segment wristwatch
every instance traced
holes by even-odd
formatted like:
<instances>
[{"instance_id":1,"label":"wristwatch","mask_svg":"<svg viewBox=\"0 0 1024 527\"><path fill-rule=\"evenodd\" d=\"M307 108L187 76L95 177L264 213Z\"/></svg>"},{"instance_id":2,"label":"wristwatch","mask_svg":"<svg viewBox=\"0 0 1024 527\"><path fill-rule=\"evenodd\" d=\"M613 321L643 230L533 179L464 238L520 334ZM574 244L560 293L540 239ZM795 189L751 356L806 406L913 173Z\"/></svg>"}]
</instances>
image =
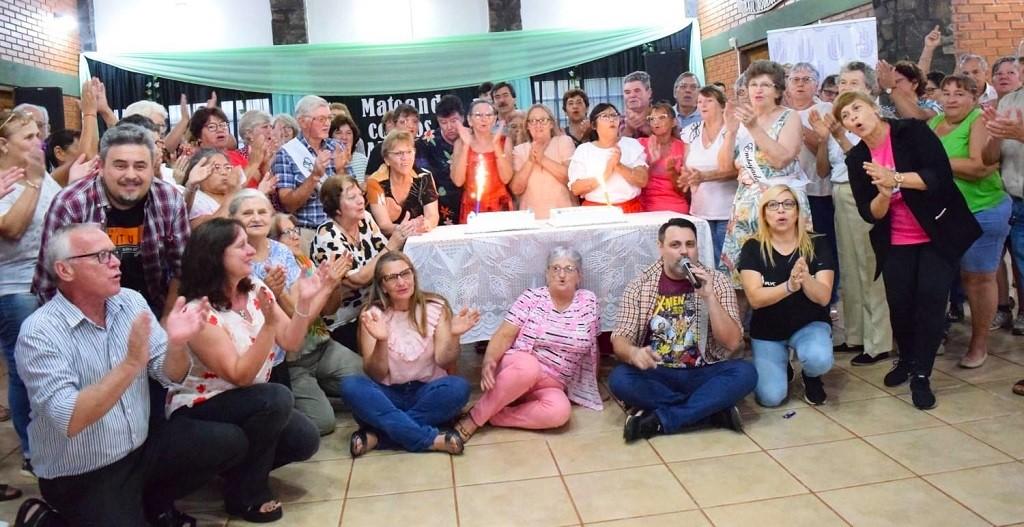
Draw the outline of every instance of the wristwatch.
<instances>
[{"instance_id":1,"label":"wristwatch","mask_svg":"<svg viewBox=\"0 0 1024 527\"><path fill-rule=\"evenodd\" d=\"M893 178L895 182L895 185L894 190L899 190L901 186L904 181L904 175L898 172L894 172Z\"/></svg>"}]
</instances>

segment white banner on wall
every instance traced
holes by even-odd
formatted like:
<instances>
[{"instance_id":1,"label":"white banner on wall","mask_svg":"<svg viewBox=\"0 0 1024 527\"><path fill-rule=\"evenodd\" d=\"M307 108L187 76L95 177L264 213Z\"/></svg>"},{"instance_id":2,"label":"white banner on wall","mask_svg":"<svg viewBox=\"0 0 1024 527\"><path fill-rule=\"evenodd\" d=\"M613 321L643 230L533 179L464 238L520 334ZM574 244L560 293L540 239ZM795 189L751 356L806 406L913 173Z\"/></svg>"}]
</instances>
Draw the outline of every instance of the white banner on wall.
<instances>
[{"instance_id":1,"label":"white banner on wall","mask_svg":"<svg viewBox=\"0 0 1024 527\"><path fill-rule=\"evenodd\" d=\"M862 61L874 67L878 60L876 29L876 19L872 17L853 20L809 25L768 31L767 36L770 59L781 64L804 62L812 63L823 77L838 73L840 66L849 61Z\"/></svg>"}]
</instances>

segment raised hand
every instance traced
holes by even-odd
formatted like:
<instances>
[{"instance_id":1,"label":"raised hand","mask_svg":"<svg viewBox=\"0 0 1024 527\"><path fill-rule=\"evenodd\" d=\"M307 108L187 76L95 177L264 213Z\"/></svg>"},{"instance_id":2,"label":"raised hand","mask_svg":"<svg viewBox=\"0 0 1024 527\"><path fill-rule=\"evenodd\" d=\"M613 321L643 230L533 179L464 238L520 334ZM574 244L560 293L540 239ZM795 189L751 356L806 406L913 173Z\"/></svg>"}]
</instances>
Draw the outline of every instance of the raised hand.
<instances>
[{"instance_id":1,"label":"raised hand","mask_svg":"<svg viewBox=\"0 0 1024 527\"><path fill-rule=\"evenodd\" d=\"M107 97L104 83L98 77L92 77L91 81L92 85L92 92L95 98L96 108L98 112L112 112Z\"/></svg>"},{"instance_id":2,"label":"raised hand","mask_svg":"<svg viewBox=\"0 0 1024 527\"><path fill-rule=\"evenodd\" d=\"M813 132L817 135L819 139L823 141L828 139L830 133L830 129L817 109L812 109L808 117L809 123Z\"/></svg>"},{"instance_id":3,"label":"raised hand","mask_svg":"<svg viewBox=\"0 0 1024 527\"><path fill-rule=\"evenodd\" d=\"M272 266L268 266L266 274L263 280L264 282L277 297L281 297L283 295L286 283L286 274L283 266L279 265Z\"/></svg>"},{"instance_id":4,"label":"raised hand","mask_svg":"<svg viewBox=\"0 0 1024 527\"><path fill-rule=\"evenodd\" d=\"M332 153L328 150L325 149L318 152L314 164L310 177L317 179L319 179L325 175L327 164L331 161Z\"/></svg>"},{"instance_id":5,"label":"raised hand","mask_svg":"<svg viewBox=\"0 0 1024 527\"><path fill-rule=\"evenodd\" d=\"M211 91L211 94L208 100L207 99L206 107L210 108L214 108L218 106L218 99L216 91Z\"/></svg>"},{"instance_id":6,"label":"raised hand","mask_svg":"<svg viewBox=\"0 0 1024 527\"><path fill-rule=\"evenodd\" d=\"M472 141L472 135L470 129L465 126L462 122L458 122L458 135L460 140L462 141L463 145L469 146Z\"/></svg>"},{"instance_id":7,"label":"raised hand","mask_svg":"<svg viewBox=\"0 0 1024 527\"><path fill-rule=\"evenodd\" d=\"M929 33L925 35L924 42L924 48L938 48L941 44L941 37L942 37L939 25L936 25Z\"/></svg>"},{"instance_id":8,"label":"raised hand","mask_svg":"<svg viewBox=\"0 0 1024 527\"><path fill-rule=\"evenodd\" d=\"M737 108L737 104L730 100L726 102L724 112L725 128L731 132L737 132L741 121L738 117L736 112Z\"/></svg>"},{"instance_id":9,"label":"raised hand","mask_svg":"<svg viewBox=\"0 0 1024 527\"><path fill-rule=\"evenodd\" d=\"M351 160L351 152L347 145L342 143L334 149L333 161L336 174L344 174Z\"/></svg>"},{"instance_id":10,"label":"raised hand","mask_svg":"<svg viewBox=\"0 0 1024 527\"><path fill-rule=\"evenodd\" d=\"M203 297L199 302L186 304L185 298L179 296L175 302L174 306L164 321L164 327L167 334L168 341L173 344L182 344L186 343L198 334L208 319L211 311L211 306L207 298Z\"/></svg>"},{"instance_id":11,"label":"raised hand","mask_svg":"<svg viewBox=\"0 0 1024 527\"><path fill-rule=\"evenodd\" d=\"M26 174L24 169L20 167L11 167L0 171L0 198L4 197L12 192L16 183L24 178Z\"/></svg>"},{"instance_id":12,"label":"raised hand","mask_svg":"<svg viewBox=\"0 0 1024 527\"><path fill-rule=\"evenodd\" d=\"M1019 141L1024 141L1024 112L1019 108L1014 108L1003 114L999 114L990 107L984 110L985 127L991 136L997 139L1013 139Z\"/></svg>"},{"instance_id":13,"label":"raised hand","mask_svg":"<svg viewBox=\"0 0 1024 527\"><path fill-rule=\"evenodd\" d=\"M96 96L94 92L94 84L91 80L87 80L82 84L80 98L80 109L84 119L91 115L94 119L97 114L97 103Z\"/></svg>"},{"instance_id":14,"label":"raised hand","mask_svg":"<svg viewBox=\"0 0 1024 527\"><path fill-rule=\"evenodd\" d=\"M877 65L877 79L880 89L890 89L894 87L895 83L895 68L885 60L880 60Z\"/></svg>"},{"instance_id":15,"label":"raised hand","mask_svg":"<svg viewBox=\"0 0 1024 527\"><path fill-rule=\"evenodd\" d=\"M95 155L92 159L86 160L86 155L83 153L73 162L69 170L68 183L69 185L81 179L96 175L99 170L99 157Z\"/></svg>"},{"instance_id":16,"label":"raised hand","mask_svg":"<svg viewBox=\"0 0 1024 527\"><path fill-rule=\"evenodd\" d=\"M834 116L831 112L826 112L822 117L823 121L828 128L830 133L835 137L845 133L845 129L840 122L836 120Z\"/></svg>"},{"instance_id":17,"label":"raised hand","mask_svg":"<svg viewBox=\"0 0 1024 527\"><path fill-rule=\"evenodd\" d=\"M329 274L327 278L327 284L332 289L342 282L347 274L352 269L353 259L352 254L347 251L340 253L333 253L329 261Z\"/></svg>"},{"instance_id":18,"label":"raised hand","mask_svg":"<svg viewBox=\"0 0 1024 527\"><path fill-rule=\"evenodd\" d=\"M757 117L751 106L747 103L742 103L735 106L735 112L734 110L735 117L739 122L749 129L755 125L757 121Z\"/></svg>"},{"instance_id":19,"label":"raised hand","mask_svg":"<svg viewBox=\"0 0 1024 527\"><path fill-rule=\"evenodd\" d=\"M183 122L188 122L190 119L190 111L188 99L185 94L181 94L179 103L180 119Z\"/></svg>"},{"instance_id":20,"label":"raised hand","mask_svg":"<svg viewBox=\"0 0 1024 527\"><path fill-rule=\"evenodd\" d=\"M257 305L264 317L264 325L267 326L273 327L277 319L277 310L275 298L271 292L267 287L262 287L257 295Z\"/></svg>"},{"instance_id":21,"label":"raised hand","mask_svg":"<svg viewBox=\"0 0 1024 527\"><path fill-rule=\"evenodd\" d=\"M372 337L379 341L388 339L388 326L383 313L378 308L374 307L363 312L360 316L360 320L363 326Z\"/></svg>"},{"instance_id":22,"label":"raised hand","mask_svg":"<svg viewBox=\"0 0 1024 527\"><path fill-rule=\"evenodd\" d=\"M151 327L151 316L149 312L144 310L137 315L132 324L127 343L127 353L123 362L136 371L140 371L147 366L149 359Z\"/></svg>"},{"instance_id":23,"label":"raised hand","mask_svg":"<svg viewBox=\"0 0 1024 527\"><path fill-rule=\"evenodd\" d=\"M198 187L200 183L208 178L212 172L212 165L210 162L210 157L202 159L189 171L187 178L187 186L192 187Z\"/></svg>"},{"instance_id":24,"label":"raised hand","mask_svg":"<svg viewBox=\"0 0 1024 527\"><path fill-rule=\"evenodd\" d=\"M190 162L190 156L181 155L176 159L173 169L173 178L176 183L181 184L185 179L185 172Z\"/></svg>"},{"instance_id":25,"label":"raised hand","mask_svg":"<svg viewBox=\"0 0 1024 527\"><path fill-rule=\"evenodd\" d=\"M453 317L451 323L451 331L453 335L460 336L464 334L474 327L480 321L480 312L476 309L471 309L464 307L456 314Z\"/></svg>"},{"instance_id":26,"label":"raised hand","mask_svg":"<svg viewBox=\"0 0 1024 527\"><path fill-rule=\"evenodd\" d=\"M621 158L621 149L617 146L615 146L609 149L610 153L607 163L607 167L612 170L616 168L620 162Z\"/></svg>"},{"instance_id":27,"label":"raised hand","mask_svg":"<svg viewBox=\"0 0 1024 527\"><path fill-rule=\"evenodd\" d=\"M258 190L264 194L269 195L275 191L278 180L277 176L273 174L269 171L263 173L263 175L258 185Z\"/></svg>"},{"instance_id":28,"label":"raised hand","mask_svg":"<svg viewBox=\"0 0 1024 527\"><path fill-rule=\"evenodd\" d=\"M299 303L306 303L311 301L322 289L325 282L331 280L330 273L330 263L324 262L313 270L308 268L301 274L296 284Z\"/></svg>"}]
</instances>

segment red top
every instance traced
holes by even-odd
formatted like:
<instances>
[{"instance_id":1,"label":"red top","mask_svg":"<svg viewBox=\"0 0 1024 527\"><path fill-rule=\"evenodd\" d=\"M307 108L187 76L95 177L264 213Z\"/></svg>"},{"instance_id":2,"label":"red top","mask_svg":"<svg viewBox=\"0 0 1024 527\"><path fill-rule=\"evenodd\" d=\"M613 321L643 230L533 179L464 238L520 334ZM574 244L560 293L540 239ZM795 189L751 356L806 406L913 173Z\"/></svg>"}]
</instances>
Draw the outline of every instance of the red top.
<instances>
[{"instance_id":1,"label":"red top","mask_svg":"<svg viewBox=\"0 0 1024 527\"><path fill-rule=\"evenodd\" d=\"M467 156L466 180L463 190L459 223L466 224L469 213L476 210L477 198L477 188L476 177L478 166L482 166L484 174L484 185L483 194L480 198L479 212L514 211L514 204L511 196L505 185L500 179L495 152L477 153L470 146Z\"/></svg>"}]
</instances>

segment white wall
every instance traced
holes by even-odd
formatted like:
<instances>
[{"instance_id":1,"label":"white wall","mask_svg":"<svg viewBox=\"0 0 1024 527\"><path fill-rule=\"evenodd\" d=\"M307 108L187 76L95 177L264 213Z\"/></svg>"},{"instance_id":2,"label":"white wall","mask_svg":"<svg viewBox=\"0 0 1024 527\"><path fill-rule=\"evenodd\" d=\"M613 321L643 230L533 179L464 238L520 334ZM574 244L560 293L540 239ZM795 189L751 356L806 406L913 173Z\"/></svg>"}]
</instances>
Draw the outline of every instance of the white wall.
<instances>
[{"instance_id":1,"label":"white wall","mask_svg":"<svg viewBox=\"0 0 1024 527\"><path fill-rule=\"evenodd\" d=\"M160 51L167 52L206 49L218 49L273 45L269 0L93 0L96 43L97 51L105 53Z\"/></svg>"},{"instance_id":2,"label":"white wall","mask_svg":"<svg viewBox=\"0 0 1024 527\"><path fill-rule=\"evenodd\" d=\"M484 33L489 29L487 0L306 0L307 27L309 43L349 42L394 43L467 34Z\"/></svg>"},{"instance_id":3,"label":"white wall","mask_svg":"<svg viewBox=\"0 0 1024 527\"><path fill-rule=\"evenodd\" d=\"M685 17L683 0L521 0L522 29L528 30L566 28L581 29L605 29L666 24L673 20L680 20Z\"/></svg>"}]
</instances>

